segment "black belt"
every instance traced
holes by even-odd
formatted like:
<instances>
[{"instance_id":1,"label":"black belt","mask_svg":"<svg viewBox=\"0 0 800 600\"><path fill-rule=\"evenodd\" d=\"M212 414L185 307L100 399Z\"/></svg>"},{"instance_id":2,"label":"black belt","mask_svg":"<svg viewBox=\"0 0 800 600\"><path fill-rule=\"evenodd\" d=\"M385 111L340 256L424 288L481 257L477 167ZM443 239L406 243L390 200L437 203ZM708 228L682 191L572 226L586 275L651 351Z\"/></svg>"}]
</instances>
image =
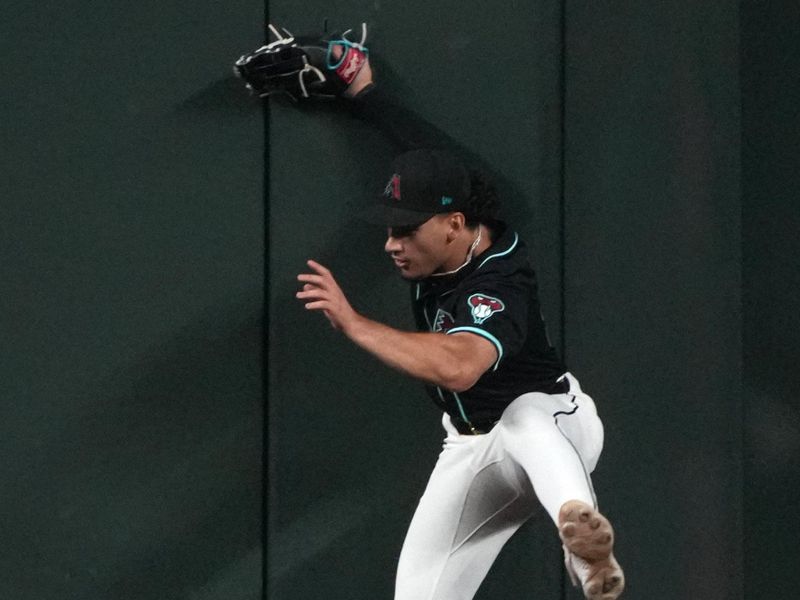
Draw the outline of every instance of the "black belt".
<instances>
[{"instance_id":1,"label":"black belt","mask_svg":"<svg viewBox=\"0 0 800 600\"><path fill-rule=\"evenodd\" d=\"M466 423L463 419L451 416L450 418L451 422L460 435L480 435L488 433L494 427L497 422L488 422Z\"/></svg>"},{"instance_id":2,"label":"black belt","mask_svg":"<svg viewBox=\"0 0 800 600\"><path fill-rule=\"evenodd\" d=\"M468 422L459 417L450 416L451 422L460 435L482 435L490 432L497 422L479 421ZM570 392L570 384L568 379L565 375L563 378L557 381L544 393L553 394L565 394Z\"/></svg>"}]
</instances>

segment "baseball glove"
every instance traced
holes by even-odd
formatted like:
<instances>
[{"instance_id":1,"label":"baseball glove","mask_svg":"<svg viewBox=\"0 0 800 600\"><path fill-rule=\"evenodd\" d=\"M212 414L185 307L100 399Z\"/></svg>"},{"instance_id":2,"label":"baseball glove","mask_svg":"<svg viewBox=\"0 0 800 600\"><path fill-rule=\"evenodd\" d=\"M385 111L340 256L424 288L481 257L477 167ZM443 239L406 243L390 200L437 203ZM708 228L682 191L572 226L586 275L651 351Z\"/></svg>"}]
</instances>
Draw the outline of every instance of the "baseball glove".
<instances>
[{"instance_id":1,"label":"baseball glove","mask_svg":"<svg viewBox=\"0 0 800 600\"><path fill-rule=\"evenodd\" d=\"M354 42L347 38L349 32L318 35L296 36L284 28L280 31L270 24L268 29L276 39L270 43L240 57L234 64L234 73L245 80L248 89L262 97L283 93L297 102L312 98L334 98L341 95L354 80L366 62L369 50L364 46L368 30L363 23L361 42Z\"/></svg>"}]
</instances>

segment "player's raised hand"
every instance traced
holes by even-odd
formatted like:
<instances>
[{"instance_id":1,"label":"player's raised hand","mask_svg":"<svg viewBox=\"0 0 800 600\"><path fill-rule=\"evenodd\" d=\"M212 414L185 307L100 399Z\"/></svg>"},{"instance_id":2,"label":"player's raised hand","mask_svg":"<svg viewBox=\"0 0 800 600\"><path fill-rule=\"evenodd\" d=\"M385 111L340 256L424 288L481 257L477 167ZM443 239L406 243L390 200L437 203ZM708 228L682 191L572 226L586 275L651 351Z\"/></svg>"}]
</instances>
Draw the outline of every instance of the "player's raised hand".
<instances>
[{"instance_id":1,"label":"player's raised hand","mask_svg":"<svg viewBox=\"0 0 800 600\"><path fill-rule=\"evenodd\" d=\"M352 98L372 83L372 72L369 62L369 50L365 45L367 34L367 23L361 23L360 42L350 38L356 34L349 30L342 33L313 34L296 36L284 28L269 26L271 42L241 56L234 65L234 73L245 80L250 90L262 97L278 94L287 96L298 102L314 99Z\"/></svg>"},{"instance_id":2,"label":"player's raised hand","mask_svg":"<svg viewBox=\"0 0 800 600\"><path fill-rule=\"evenodd\" d=\"M314 273L304 273L297 276L298 281L304 284L302 290L296 293L296 297L305 303L305 308L309 310L321 310L329 320L332 326L336 329L344 331L358 318L358 314L354 311L329 269L313 260L308 260L307 265Z\"/></svg>"}]
</instances>

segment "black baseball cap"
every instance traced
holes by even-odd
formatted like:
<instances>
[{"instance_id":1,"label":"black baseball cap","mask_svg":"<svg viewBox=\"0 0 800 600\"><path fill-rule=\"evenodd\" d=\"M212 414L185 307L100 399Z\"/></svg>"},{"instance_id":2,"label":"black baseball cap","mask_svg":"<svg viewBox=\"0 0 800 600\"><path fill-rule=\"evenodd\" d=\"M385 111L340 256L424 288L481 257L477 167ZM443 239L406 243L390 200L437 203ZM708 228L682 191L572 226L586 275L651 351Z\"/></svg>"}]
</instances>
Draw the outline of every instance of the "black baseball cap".
<instances>
[{"instance_id":1,"label":"black baseball cap","mask_svg":"<svg viewBox=\"0 0 800 600\"><path fill-rule=\"evenodd\" d=\"M438 214L467 211L471 190L469 171L458 159L446 151L424 149L408 151L398 156L392 164L391 174L370 220L391 227L405 227L420 224Z\"/></svg>"}]
</instances>

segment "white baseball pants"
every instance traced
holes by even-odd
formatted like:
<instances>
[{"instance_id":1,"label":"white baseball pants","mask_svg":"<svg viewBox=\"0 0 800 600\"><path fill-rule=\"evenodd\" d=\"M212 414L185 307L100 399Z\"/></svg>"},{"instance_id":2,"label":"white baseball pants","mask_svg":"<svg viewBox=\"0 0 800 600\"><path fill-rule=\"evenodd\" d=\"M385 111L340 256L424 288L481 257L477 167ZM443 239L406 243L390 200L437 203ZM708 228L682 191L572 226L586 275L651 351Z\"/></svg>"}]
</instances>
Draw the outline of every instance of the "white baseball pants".
<instances>
[{"instance_id":1,"label":"white baseball pants","mask_svg":"<svg viewBox=\"0 0 800 600\"><path fill-rule=\"evenodd\" d=\"M443 448L411 523L401 552L396 581L395 600L471 600L505 542L533 513L540 502L556 524L561 505L568 500L577 500L596 505L590 477L602 450L603 428L592 399L581 391L578 381L568 372L570 391L565 394L528 393L514 400L491 431L483 435L460 435L445 414L442 420L446 433Z\"/></svg>"}]
</instances>

